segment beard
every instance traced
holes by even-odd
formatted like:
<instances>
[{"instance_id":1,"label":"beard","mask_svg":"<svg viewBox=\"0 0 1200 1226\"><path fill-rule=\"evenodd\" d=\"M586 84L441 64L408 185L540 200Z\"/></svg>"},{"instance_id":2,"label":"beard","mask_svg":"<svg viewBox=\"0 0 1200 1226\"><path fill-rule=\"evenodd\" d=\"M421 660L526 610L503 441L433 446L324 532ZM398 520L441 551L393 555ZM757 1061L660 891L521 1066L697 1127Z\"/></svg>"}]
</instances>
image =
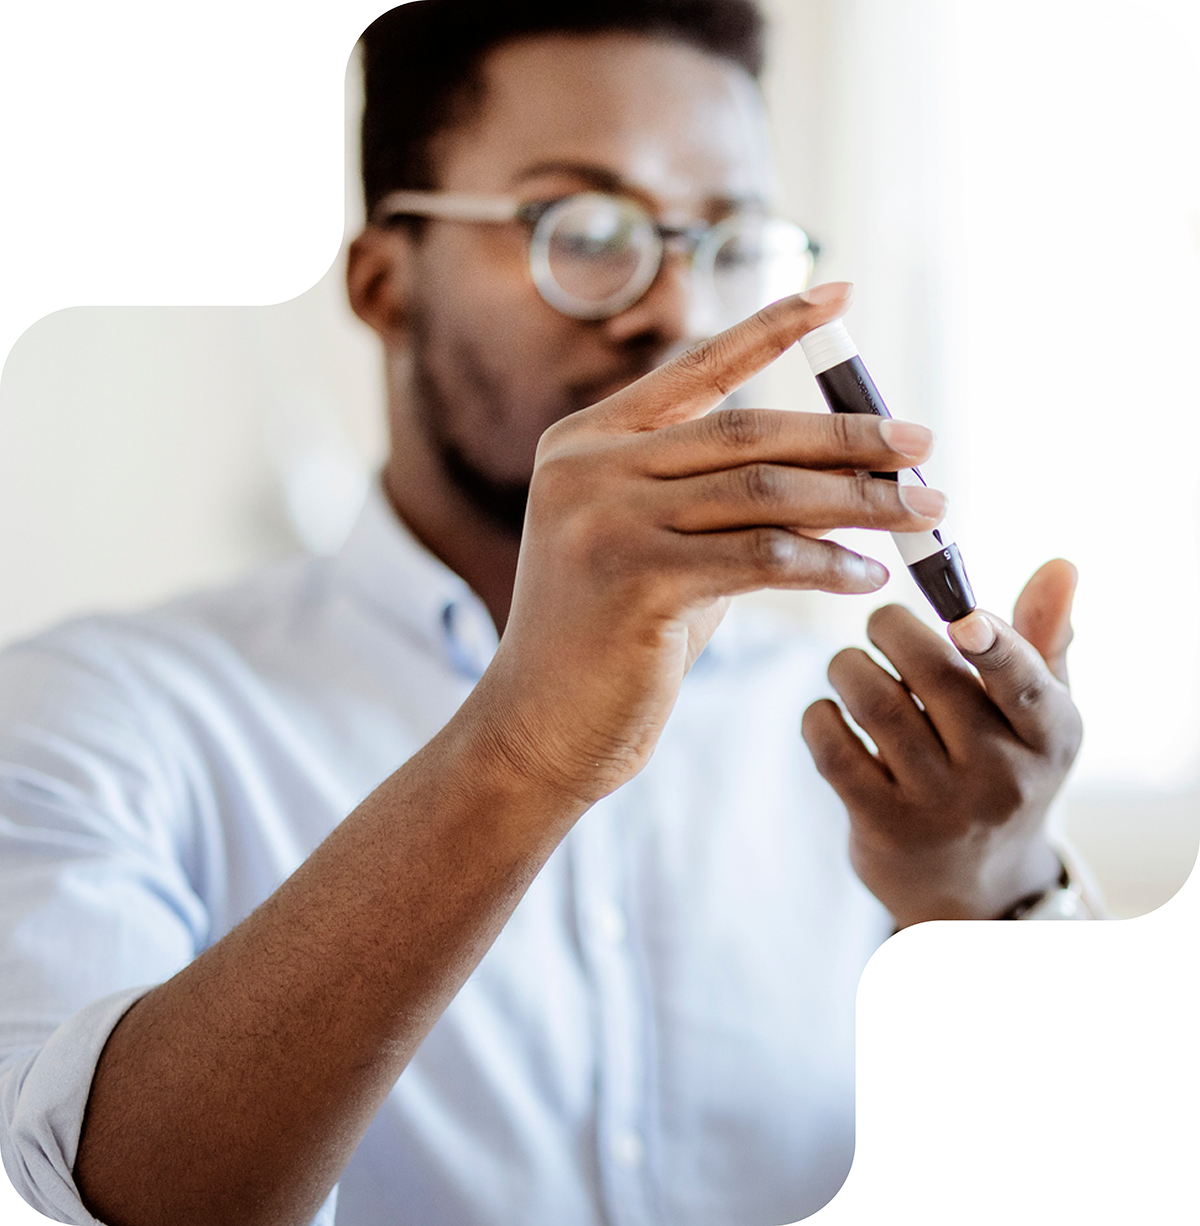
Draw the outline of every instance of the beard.
<instances>
[{"instance_id":1,"label":"beard","mask_svg":"<svg viewBox=\"0 0 1200 1226\"><path fill-rule=\"evenodd\" d=\"M417 399L419 426L432 447L444 475L475 512L493 526L506 534L519 537L522 533L531 477L500 478L485 470L453 434L451 428L459 398L446 388L431 354L428 320L423 311L414 311L411 316L414 391ZM502 395L493 378L466 346L460 346L454 356L454 368L466 381L472 395L492 404L498 403Z\"/></svg>"},{"instance_id":2,"label":"beard","mask_svg":"<svg viewBox=\"0 0 1200 1226\"><path fill-rule=\"evenodd\" d=\"M536 437L530 445L527 476L496 476L478 457L478 448L466 447L453 428L465 402L488 406L488 414L495 423L517 415L504 412L514 396L503 380L491 371L469 339L451 344L447 358L439 362L428 312L418 306L410 309L412 376L417 405L417 420L440 465L442 473L471 508L494 529L519 538L522 533L530 489ZM616 371L608 373L602 383L593 381L567 386L545 407L543 428L598 401L617 384L631 383L656 365L656 355L651 345L631 345ZM460 388L452 387L445 371L452 370Z\"/></svg>"}]
</instances>

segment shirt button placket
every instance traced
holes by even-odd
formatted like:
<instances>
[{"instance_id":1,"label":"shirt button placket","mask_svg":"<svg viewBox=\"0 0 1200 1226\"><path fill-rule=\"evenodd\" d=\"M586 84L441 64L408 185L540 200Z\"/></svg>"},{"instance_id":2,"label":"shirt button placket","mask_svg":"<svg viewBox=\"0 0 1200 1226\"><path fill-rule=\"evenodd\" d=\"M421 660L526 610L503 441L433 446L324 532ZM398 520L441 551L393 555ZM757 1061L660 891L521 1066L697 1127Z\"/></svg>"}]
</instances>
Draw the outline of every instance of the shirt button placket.
<instances>
[{"instance_id":1,"label":"shirt button placket","mask_svg":"<svg viewBox=\"0 0 1200 1226\"><path fill-rule=\"evenodd\" d=\"M579 844L580 930L593 985L597 1023L597 1122L598 1158L608 1217L613 1226L653 1226L659 1218L653 1211L653 1179L646 1138L652 1070L648 1067L647 1012L627 913L617 901L623 897L619 848L619 810L612 801L596 807L576 830L585 836Z\"/></svg>"}]
</instances>

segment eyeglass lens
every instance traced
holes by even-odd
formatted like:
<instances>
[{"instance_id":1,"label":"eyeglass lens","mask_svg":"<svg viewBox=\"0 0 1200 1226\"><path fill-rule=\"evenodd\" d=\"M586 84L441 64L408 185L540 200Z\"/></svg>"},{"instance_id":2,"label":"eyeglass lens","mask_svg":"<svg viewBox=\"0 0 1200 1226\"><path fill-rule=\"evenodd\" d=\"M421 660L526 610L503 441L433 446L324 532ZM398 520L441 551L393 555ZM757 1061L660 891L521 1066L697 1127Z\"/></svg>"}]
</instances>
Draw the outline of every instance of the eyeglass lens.
<instances>
[{"instance_id":1,"label":"eyeglass lens","mask_svg":"<svg viewBox=\"0 0 1200 1226\"><path fill-rule=\"evenodd\" d=\"M559 201L542 216L535 229L531 254L535 281L546 300L565 313L582 318L605 318L628 308L644 294L657 275L664 244L652 219L634 202L600 194L586 194ZM730 325L772 301L805 288L813 266L807 237L799 227L785 221L749 215L729 218L708 229L693 256L699 291L709 293L722 320Z\"/></svg>"}]
</instances>

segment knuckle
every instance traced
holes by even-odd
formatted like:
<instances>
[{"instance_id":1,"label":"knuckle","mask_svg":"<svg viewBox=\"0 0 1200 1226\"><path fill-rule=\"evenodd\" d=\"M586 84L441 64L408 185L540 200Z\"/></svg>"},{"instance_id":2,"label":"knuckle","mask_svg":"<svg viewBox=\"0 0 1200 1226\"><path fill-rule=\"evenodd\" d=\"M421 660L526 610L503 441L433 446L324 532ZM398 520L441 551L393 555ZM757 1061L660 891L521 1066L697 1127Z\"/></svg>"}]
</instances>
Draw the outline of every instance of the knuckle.
<instances>
[{"instance_id":1,"label":"knuckle","mask_svg":"<svg viewBox=\"0 0 1200 1226\"><path fill-rule=\"evenodd\" d=\"M887 691L874 693L863 701L863 715L873 726L894 735L905 732L913 716L914 706L911 701Z\"/></svg>"},{"instance_id":2,"label":"knuckle","mask_svg":"<svg viewBox=\"0 0 1200 1226\"><path fill-rule=\"evenodd\" d=\"M748 328L769 335L778 330L781 325L788 321L785 315L786 305L779 302L775 302L761 308L745 321Z\"/></svg>"},{"instance_id":3,"label":"knuckle","mask_svg":"<svg viewBox=\"0 0 1200 1226\"><path fill-rule=\"evenodd\" d=\"M565 422L561 420L552 424L544 430L539 439L537 451L539 455L553 453L563 436L569 432L570 427L563 424Z\"/></svg>"},{"instance_id":4,"label":"knuckle","mask_svg":"<svg viewBox=\"0 0 1200 1226\"><path fill-rule=\"evenodd\" d=\"M991 769L990 803L989 808L996 824L1006 821L1023 810L1033 802L1037 790L1033 777L1020 761L1014 762L1004 755Z\"/></svg>"},{"instance_id":5,"label":"knuckle","mask_svg":"<svg viewBox=\"0 0 1200 1226\"><path fill-rule=\"evenodd\" d=\"M853 498L858 505L872 512L880 508L883 496L888 492L879 488L883 483L872 477L866 472L859 472L852 478L853 484Z\"/></svg>"},{"instance_id":6,"label":"knuckle","mask_svg":"<svg viewBox=\"0 0 1200 1226\"><path fill-rule=\"evenodd\" d=\"M765 507L773 505L780 496L782 483L779 472L768 464L755 463L739 469L739 479L743 496L752 504Z\"/></svg>"},{"instance_id":7,"label":"knuckle","mask_svg":"<svg viewBox=\"0 0 1200 1226\"><path fill-rule=\"evenodd\" d=\"M795 333L795 321L788 304L785 300L775 302L757 311L745 321L744 327L766 345L772 361L787 351L798 339Z\"/></svg>"},{"instance_id":8,"label":"knuckle","mask_svg":"<svg viewBox=\"0 0 1200 1226\"><path fill-rule=\"evenodd\" d=\"M561 556L575 563L589 564L597 554L613 560L615 551L606 549L607 542L605 534L596 523L594 518L581 507L568 507L564 509L553 508L555 542Z\"/></svg>"},{"instance_id":9,"label":"knuckle","mask_svg":"<svg viewBox=\"0 0 1200 1226\"><path fill-rule=\"evenodd\" d=\"M573 414L549 425L539 437L535 453L535 466L562 454L569 454L573 451L594 441L594 436L581 419L581 414Z\"/></svg>"},{"instance_id":10,"label":"knuckle","mask_svg":"<svg viewBox=\"0 0 1200 1226\"><path fill-rule=\"evenodd\" d=\"M796 554L796 542L794 537L785 530L777 528L757 528L748 533L748 546L752 562L758 570L770 575L777 575L788 571L794 563Z\"/></svg>"},{"instance_id":11,"label":"knuckle","mask_svg":"<svg viewBox=\"0 0 1200 1226\"><path fill-rule=\"evenodd\" d=\"M844 413L831 413L827 421L827 429L830 435L833 447L839 452L843 454L851 451L853 445L851 417Z\"/></svg>"},{"instance_id":12,"label":"knuckle","mask_svg":"<svg viewBox=\"0 0 1200 1226\"><path fill-rule=\"evenodd\" d=\"M1050 688L1048 678L1040 675L1035 675L1024 679L1016 689L1012 697L1012 701L1016 709L1024 713L1034 711L1042 705L1046 699Z\"/></svg>"},{"instance_id":13,"label":"knuckle","mask_svg":"<svg viewBox=\"0 0 1200 1226\"><path fill-rule=\"evenodd\" d=\"M676 360L680 369L702 372L712 364L714 356L714 338L709 338L699 342L683 352Z\"/></svg>"},{"instance_id":14,"label":"knuckle","mask_svg":"<svg viewBox=\"0 0 1200 1226\"><path fill-rule=\"evenodd\" d=\"M700 342L680 355L676 360L678 370L688 378L689 382L696 376L710 383L723 396L728 395L732 389L724 377L724 355L727 347L721 335Z\"/></svg>"},{"instance_id":15,"label":"knuckle","mask_svg":"<svg viewBox=\"0 0 1200 1226\"><path fill-rule=\"evenodd\" d=\"M568 452L549 450L539 456L531 485L531 496L536 496L541 501L575 503L579 497L579 483L582 475L577 457Z\"/></svg>"},{"instance_id":16,"label":"knuckle","mask_svg":"<svg viewBox=\"0 0 1200 1226\"><path fill-rule=\"evenodd\" d=\"M723 446L738 450L749 448L759 440L761 435L759 416L751 411L742 409L724 409L709 415L708 420L718 442Z\"/></svg>"}]
</instances>

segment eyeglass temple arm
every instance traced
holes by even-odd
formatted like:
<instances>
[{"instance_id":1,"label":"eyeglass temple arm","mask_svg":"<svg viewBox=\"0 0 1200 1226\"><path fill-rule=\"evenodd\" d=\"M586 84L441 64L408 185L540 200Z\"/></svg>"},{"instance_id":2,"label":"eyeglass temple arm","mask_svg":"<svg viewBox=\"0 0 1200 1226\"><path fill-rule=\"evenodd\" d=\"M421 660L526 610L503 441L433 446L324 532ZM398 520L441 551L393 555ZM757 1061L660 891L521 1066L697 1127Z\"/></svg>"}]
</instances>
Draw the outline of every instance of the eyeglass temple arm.
<instances>
[{"instance_id":1,"label":"eyeglass temple arm","mask_svg":"<svg viewBox=\"0 0 1200 1226\"><path fill-rule=\"evenodd\" d=\"M508 222L518 218L522 205L520 201L508 197L427 191L395 191L383 197L372 211L373 224L381 224L399 216L412 216L472 222Z\"/></svg>"},{"instance_id":2,"label":"eyeglass temple arm","mask_svg":"<svg viewBox=\"0 0 1200 1226\"><path fill-rule=\"evenodd\" d=\"M381 198L371 213L372 224L381 225L397 217L410 216L469 222L493 222L502 223L520 219L530 206L517 199L503 196L431 191L402 190L390 193ZM820 255L821 245L805 232L808 239L808 248L813 260ZM686 231L664 231L664 237L677 233L682 236Z\"/></svg>"}]
</instances>

